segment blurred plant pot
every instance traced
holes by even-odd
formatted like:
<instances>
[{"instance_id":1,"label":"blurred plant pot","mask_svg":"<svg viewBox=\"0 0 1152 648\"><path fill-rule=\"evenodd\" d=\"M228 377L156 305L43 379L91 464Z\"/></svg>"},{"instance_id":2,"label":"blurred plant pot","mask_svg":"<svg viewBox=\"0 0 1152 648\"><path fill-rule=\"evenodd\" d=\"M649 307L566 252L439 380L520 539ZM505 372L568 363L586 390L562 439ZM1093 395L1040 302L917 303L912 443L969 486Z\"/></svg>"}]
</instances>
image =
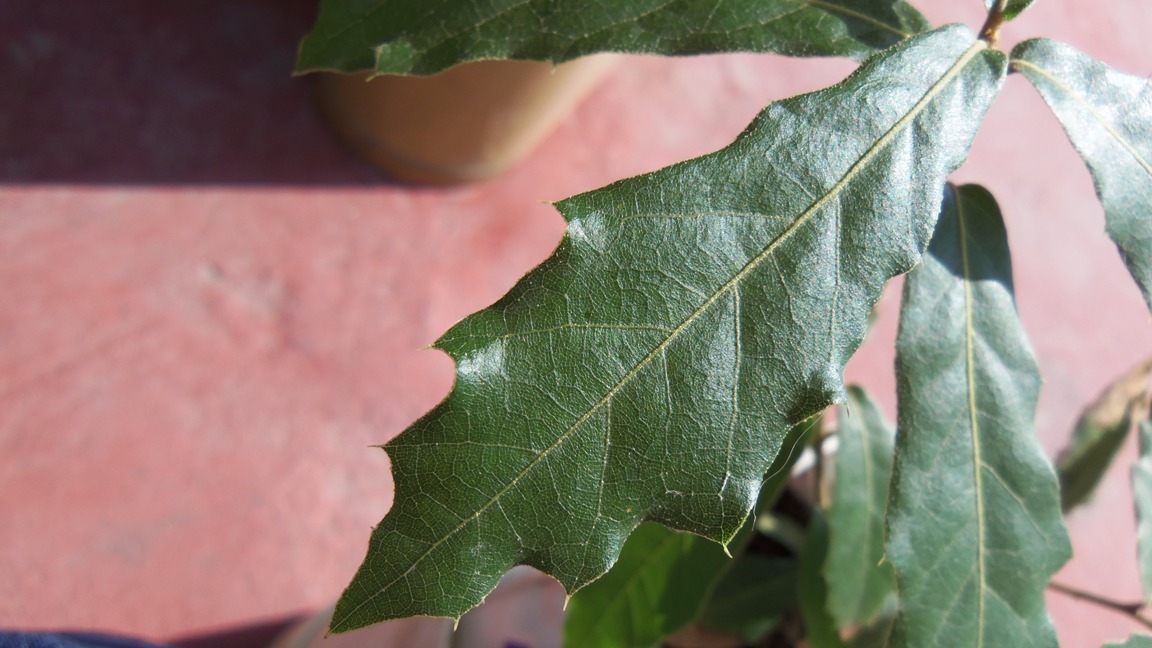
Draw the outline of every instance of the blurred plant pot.
<instances>
[{"instance_id":1,"label":"blurred plant pot","mask_svg":"<svg viewBox=\"0 0 1152 648\"><path fill-rule=\"evenodd\" d=\"M594 87L616 58L610 54L580 58L557 66L550 63L496 60L468 62L431 77L381 76L368 80L368 74L319 74L318 101L331 126L356 153L394 178L417 183L454 184L494 177L527 155L575 106Z\"/></svg>"},{"instance_id":2,"label":"blurred plant pot","mask_svg":"<svg viewBox=\"0 0 1152 648\"><path fill-rule=\"evenodd\" d=\"M303 621L271 644L268 648L506 648L510 646L523 646L531 648L560 648L564 614L562 610L565 597L563 589L555 580L531 568L517 567L509 571L482 605L464 615L454 632L451 619L427 617L395 619L354 631L324 637L332 612L331 607Z\"/></svg>"}]
</instances>

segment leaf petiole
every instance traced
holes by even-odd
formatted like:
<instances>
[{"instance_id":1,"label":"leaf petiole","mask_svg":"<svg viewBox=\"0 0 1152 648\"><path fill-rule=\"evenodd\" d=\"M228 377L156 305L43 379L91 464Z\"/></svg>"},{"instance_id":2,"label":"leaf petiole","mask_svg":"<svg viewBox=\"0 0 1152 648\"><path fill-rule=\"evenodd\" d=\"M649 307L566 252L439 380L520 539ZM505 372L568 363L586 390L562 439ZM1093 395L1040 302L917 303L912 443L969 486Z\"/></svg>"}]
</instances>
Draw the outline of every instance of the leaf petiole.
<instances>
[{"instance_id":1,"label":"leaf petiole","mask_svg":"<svg viewBox=\"0 0 1152 648\"><path fill-rule=\"evenodd\" d=\"M989 48L995 47L999 37L1000 30L1007 20L1007 10L1008 0L999 0L991 9L985 22L980 31L980 39L988 43Z\"/></svg>"}]
</instances>

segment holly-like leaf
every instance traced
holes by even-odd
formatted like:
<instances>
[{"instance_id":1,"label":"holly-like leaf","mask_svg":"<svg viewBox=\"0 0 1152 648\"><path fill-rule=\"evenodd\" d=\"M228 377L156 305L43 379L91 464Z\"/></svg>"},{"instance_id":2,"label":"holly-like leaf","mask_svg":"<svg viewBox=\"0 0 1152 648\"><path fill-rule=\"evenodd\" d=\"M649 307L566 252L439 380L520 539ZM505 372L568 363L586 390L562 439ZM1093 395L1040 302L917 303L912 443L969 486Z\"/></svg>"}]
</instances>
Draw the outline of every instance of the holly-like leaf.
<instances>
[{"instance_id":1,"label":"holly-like leaf","mask_svg":"<svg viewBox=\"0 0 1152 648\"><path fill-rule=\"evenodd\" d=\"M1137 526L1138 558L1144 591L1144 600L1152 605L1152 421L1144 420L1139 424L1140 458L1131 470L1132 487L1137 517Z\"/></svg>"},{"instance_id":2,"label":"holly-like leaf","mask_svg":"<svg viewBox=\"0 0 1152 648\"><path fill-rule=\"evenodd\" d=\"M1152 379L1152 358L1134 368L1109 386L1099 398L1082 414L1075 427L1069 445L1061 454L1057 462L1057 471L1061 486L1061 505L1065 512L1088 501L1118 453L1134 422L1134 417L1144 400Z\"/></svg>"},{"instance_id":3,"label":"holly-like leaf","mask_svg":"<svg viewBox=\"0 0 1152 648\"><path fill-rule=\"evenodd\" d=\"M990 12L995 7L999 5L999 9L1006 19L1010 20L1015 18L1023 11L1033 4L1034 0L985 0L986 7Z\"/></svg>"},{"instance_id":4,"label":"holly-like leaf","mask_svg":"<svg viewBox=\"0 0 1152 648\"><path fill-rule=\"evenodd\" d=\"M594 3L560 0L323 0L312 32L302 41L297 62L297 72L321 70L357 71L373 69L380 74L432 74L462 62L483 59L521 59L559 62L598 52L615 52L678 55L747 51L805 56L846 56L861 58L929 28L928 21L902 0L620 0Z\"/></svg>"},{"instance_id":5,"label":"holly-like leaf","mask_svg":"<svg viewBox=\"0 0 1152 648\"><path fill-rule=\"evenodd\" d=\"M888 556L896 569L901 610L893 640L893 646L999 646L1009 637L1013 646L1056 646L1056 639L1042 596L1049 577L1070 557L1070 545L1062 523L1057 478L1031 431L1040 381L1036 364L1016 313L1006 235L998 207L986 189L971 185L950 191L926 257L906 280L897 344L897 367L899 414L892 494L888 509Z\"/></svg>"},{"instance_id":6,"label":"holly-like leaf","mask_svg":"<svg viewBox=\"0 0 1152 648\"><path fill-rule=\"evenodd\" d=\"M609 570L629 533L645 519L728 543L746 520L766 472L791 427L844 397L842 369L863 338L869 311L889 278L912 267L928 243L948 175L964 159L977 125L1003 82L1007 59L958 25L910 39L872 59L836 87L771 104L733 144L719 152L559 202L569 228L556 253L495 304L459 323L435 344L456 360L455 389L441 404L384 447L392 459L396 493L392 511L374 531L365 562L338 603L331 628L340 632L401 615L458 616L479 603L511 565L528 564L552 575L573 593Z\"/></svg>"},{"instance_id":7,"label":"holly-like leaf","mask_svg":"<svg viewBox=\"0 0 1152 648\"><path fill-rule=\"evenodd\" d=\"M1012 52L1013 66L1032 82L1061 122L1068 136L1091 172L1099 198L1104 206L1108 232L1141 290L1147 304L1152 308L1152 84L1146 79L1117 72L1064 44L1045 39L1034 39L1019 44Z\"/></svg>"},{"instance_id":8,"label":"holly-like leaf","mask_svg":"<svg viewBox=\"0 0 1152 648\"><path fill-rule=\"evenodd\" d=\"M839 408L839 447L836 457L835 478L828 516L829 536L829 553L824 567L828 590L828 608L840 627L866 626L873 622L886 608L895 592L895 581L891 565L884 560L884 524L893 453L894 431L884 420L878 408L863 390L853 387L848 390L848 401Z\"/></svg>"}]
</instances>

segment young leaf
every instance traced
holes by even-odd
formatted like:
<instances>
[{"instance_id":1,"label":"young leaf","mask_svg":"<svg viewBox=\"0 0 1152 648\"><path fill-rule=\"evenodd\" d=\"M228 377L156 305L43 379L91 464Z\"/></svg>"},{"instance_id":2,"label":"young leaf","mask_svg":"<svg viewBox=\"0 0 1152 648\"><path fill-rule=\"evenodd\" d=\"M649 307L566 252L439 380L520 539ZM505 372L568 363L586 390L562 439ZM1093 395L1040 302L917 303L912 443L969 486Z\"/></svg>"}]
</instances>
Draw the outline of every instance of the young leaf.
<instances>
[{"instance_id":1,"label":"young leaf","mask_svg":"<svg viewBox=\"0 0 1152 648\"><path fill-rule=\"evenodd\" d=\"M992 11L995 6L1000 5L1000 10L1008 21L1013 19L1030 6L1036 0L984 0L987 10Z\"/></svg>"},{"instance_id":2,"label":"young leaf","mask_svg":"<svg viewBox=\"0 0 1152 648\"><path fill-rule=\"evenodd\" d=\"M814 648L847 648L838 633L838 628L827 607L827 587L822 573L829 546L828 527L823 515L816 511L811 520L800 559L798 588L800 607L804 620L808 643Z\"/></svg>"},{"instance_id":3,"label":"young leaf","mask_svg":"<svg viewBox=\"0 0 1152 648\"><path fill-rule=\"evenodd\" d=\"M902 0L620 0L591 4L569 0L476 0L465 3L454 0L323 0L312 32L301 42L296 71L335 70L347 72L374 69L377 73L431 74L465 61L508 58L559 62L600 51L677 55L748 51L806 56L846 56L861 58L929 28L928 21Z\"/></svg>"},{"instance_id":4,"label":"young leaf","mask_svg":"<svg viewBox=\"0 0 1152 648\"><path fill-rule=\"evenodd\" d=\"M1127 437L1133 422L1133 416L1145 396L1152 378L1152 358L1134 368L1107 388L1097 401L1082 414L1075 427L1070 444L1061 454L1057 462L1057 471L1061 486L1061 503L1064 513L1088 501Z\"/></svg>"},{"instance_id":5,"label":"young leaf","mask_svg":"<svg viewBox=\"0 0 1152 648\"><path fill-rule=\"evenodd\" d=\"M1031 432L1039 382L1036 364L1016 314L1006 236L997 204L985 189L971 185L950 191L926 257L906 280L897 344L899 418L892 494L888 509L888 555L896 569L901 606L893 646L999 646L1009 637L1014 646L1055 646L1056 638L1042 598L1048 578L1070 557L1070 545L1062 524L1056 476Z\"/></svg>"},{"instance_id":6,"label":"young leaf","mask_svg":"<svg viewBox=\"0 0 1152 648\"><path fill-rule=\"evenodd\" d=\"M868 395L857 387L848 390L848 400L839 410L839 447L836 457L835 478L828 518L830 545L824 573L828 586L828 608L840 627L868 625L882 613L895 592L895 582L891 565L884 561L884 522L892 462L894 433Z\"/></svg>"},{"instance_id":7,"label":"young leaf","mask_svg":"<svg viewBox=\"0 0 1152 648\"><path fill-rule=\"evenodd\" d=\"M1106 214L1107 231L1117 246L1129 270L1141 289L1146 302L1152 309L1152 86L1147 79L1119 73L1064 44L1044 39L1034 39L1019 44L1012 52L1013 66L1032 82L1059 119L1074 146L1087 163Z\"/></svg>"},{"instance_id":8,"label":"young leaf","mask_svg":"<svg viewBox=\"0 0 1152 648\"><path fill-rule=\"evenodd\" d=\"M748 516L762 479L790 428L843 397L842 368L862 340L869 311L889 278L914 265L931 235L947 175L963 160L978 123L1002 84L1007 59L957 25L911 39L869 60L848 79L833 88L771 104L734 143L722 151L559 202L569 228L556 253L495 304L458 324L435 344L456 360L456 386L444 401L385 447L391 458L397 492L391 512L374 531L366 560L337 605L331 630L344 631L393 617L415 615L456 617L479 603L511 565L528 564L550 573L572 593L608 571L630 531L645 519L728 543Z\"/></svg>"},{"instance_id":9,"label":"young leaf","mask_svg":"<svg viewBox=\"0 0 1152 648\"><path fill-rule=\"evenodd\" d=\"M1138 522L1137 530L1138 556L1145 597L1145 602L1152 604L1152 421L1146 420L1139 424L1140 458L1131 470L1132 487Z\"/></svg>"}]
</instances>

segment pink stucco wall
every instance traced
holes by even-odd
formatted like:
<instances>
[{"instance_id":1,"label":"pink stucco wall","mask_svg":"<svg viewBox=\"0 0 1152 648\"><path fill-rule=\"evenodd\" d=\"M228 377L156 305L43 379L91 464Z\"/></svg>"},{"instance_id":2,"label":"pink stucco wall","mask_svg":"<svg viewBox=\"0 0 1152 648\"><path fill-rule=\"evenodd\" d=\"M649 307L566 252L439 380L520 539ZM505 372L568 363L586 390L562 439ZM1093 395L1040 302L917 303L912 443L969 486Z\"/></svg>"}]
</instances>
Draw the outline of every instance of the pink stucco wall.
<instances>
[{"instance_id":1,"label":"pink stucco wall","mask_svg":"<svg viewBox=\"0 0 1152 648\"><path fill-rule=\"evenodd\" d=\"M0 626L96 628L165 639L320 607L337 595L361 558L369 529L386 511L392 493L385 454L375 448L440 399L451 384L451 363L438 353L418 350L454 321L496 299L525 271L548 255L563 231L560 217L543 203L727 144L766 101L832 83L852 68L849 64L741 55L674 60L640 57L628 59L528 160L501 179L461 189L415 189L382 181L333 142L311 107L307 80L289 78L295 45L311 18L310 0L44 2L17 0L4 3L0 52ZM1148 314L1106 237L1089 177L1036 95L1021 78L1011 78L958 179L984 182L1002 202L1015 252L1019 306L1047 378L1037 423L1046 449L1057 450L1083 403L1152 349ZM1152 74L1152 2L1039 0L1035 8L1005 31L1005 46L1037 33L1060 38L1131 73ZM1106 480L1095 506L1070 519L1077 557L1058 578L1121 599L1139 599L1126 469L1117 469ZM1134 629L1125 618L1053 595L1049 600L1065 646L1094 646ZM891 351L897 294L887 296L879 329L848 371L893 410ZM980 1L926 0L919 3L933 19L980 23Z\"/></svg>"}]
</instances>

